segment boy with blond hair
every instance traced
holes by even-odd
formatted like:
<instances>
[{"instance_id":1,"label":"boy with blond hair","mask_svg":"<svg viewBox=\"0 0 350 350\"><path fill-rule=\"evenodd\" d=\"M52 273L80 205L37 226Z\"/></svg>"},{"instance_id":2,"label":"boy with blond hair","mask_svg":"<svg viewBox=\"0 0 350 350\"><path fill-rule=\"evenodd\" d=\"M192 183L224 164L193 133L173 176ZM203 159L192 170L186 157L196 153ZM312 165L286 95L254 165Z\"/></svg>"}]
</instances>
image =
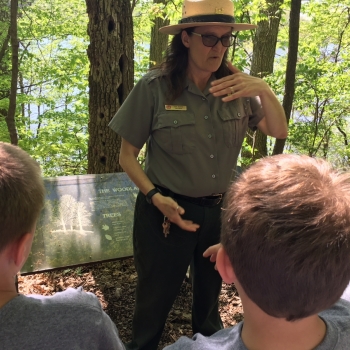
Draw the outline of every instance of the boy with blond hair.
<instances>
[{"instance_id":1,"label":"boy with blond hair","mask_svg":"<svg viewBox=\"0 0 350 350\"><path fill-rule=\"evenodd\" d=\"M0 143L0 349L8 350L55 349L125 349L118 337L118 332L114 324L104 311L95 295L85 292L81 289L69 289L49 297L38 295L23 296L17 293L15 285L15 277L25 262L31 249L36 223L44 202L45 191L38 164L25 152L18 147L4 143Z\"/></svg>"}]
</instances>

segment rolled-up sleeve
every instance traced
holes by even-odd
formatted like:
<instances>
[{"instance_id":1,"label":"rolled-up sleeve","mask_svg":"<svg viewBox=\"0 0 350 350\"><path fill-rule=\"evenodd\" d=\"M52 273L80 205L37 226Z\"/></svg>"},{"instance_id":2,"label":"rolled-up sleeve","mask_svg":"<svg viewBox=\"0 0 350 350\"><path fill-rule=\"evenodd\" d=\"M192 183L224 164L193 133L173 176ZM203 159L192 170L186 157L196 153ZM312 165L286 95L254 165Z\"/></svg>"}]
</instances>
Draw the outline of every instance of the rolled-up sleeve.
<instances>
[{"instance_id":1,"label":"rolled-up sleeve","mask_svg":"<svg viewBox=\"0 0 350 350\"><path fill-rule=\"evenodd\" d=\"M257 126L261 120L265 117L264 113L259 97L252 97L249 99L250 107L249 116L249 120L248 124L249 128L253 130L254 132L257 128Z\"/></svg>"}]
</instances>

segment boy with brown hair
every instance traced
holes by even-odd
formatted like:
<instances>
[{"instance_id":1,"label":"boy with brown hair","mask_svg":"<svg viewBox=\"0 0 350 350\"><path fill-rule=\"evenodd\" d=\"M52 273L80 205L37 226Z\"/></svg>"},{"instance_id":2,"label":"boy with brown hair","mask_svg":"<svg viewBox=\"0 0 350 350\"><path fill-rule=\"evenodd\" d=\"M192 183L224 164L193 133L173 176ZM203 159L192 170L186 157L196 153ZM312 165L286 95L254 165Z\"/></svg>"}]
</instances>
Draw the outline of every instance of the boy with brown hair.
<instances>
[{"instance_id":1,"label":"boy with brown hair","mask_svg":"<svg viewBox=\"0 0 350 350\"><path fill-rule=\"evenodd\" d=\"M51 297L44 297L40 295L23 296L17 293L15 285L15 277L25 262L31 249L36 223L44 202L45 191L38 164L25 152L18 147L0 142L0 349L8 350L25 349L125 349L118 337L118 332L113 322L102 309L99 300L91 293L86 293L81 289L68 289Z\"/></svg>"},{"instance_id":2,"label":"boy with brown hair","mask_svg":"<svg viewBox=\"0 0 350 350\"><path fill-rule=\"evenodd\" d=\"M191 339L183 337L165 349L212 349L263 350L350 349L350 303L349 290L344 292L350 281L350 174L334 171L326 161L305 156L289 155L279 155L263 159L251 166L231 187L227 193L222 218L221 245L211 247L204 253L214 261L220 274L225 282L235 284L241 298L244 310L244 321L234 327L222 330L209 337L198 334ZM340 299L342 295L348 300Z\"/></svg>"}]
</instances>

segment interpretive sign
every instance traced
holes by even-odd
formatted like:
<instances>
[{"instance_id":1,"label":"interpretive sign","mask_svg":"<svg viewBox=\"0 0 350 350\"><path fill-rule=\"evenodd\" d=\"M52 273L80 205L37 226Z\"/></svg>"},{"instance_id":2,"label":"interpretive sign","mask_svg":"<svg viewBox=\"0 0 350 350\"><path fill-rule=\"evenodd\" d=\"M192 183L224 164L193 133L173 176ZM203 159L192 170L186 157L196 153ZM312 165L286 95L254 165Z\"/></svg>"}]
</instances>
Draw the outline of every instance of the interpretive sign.
<instances>
[{"instance_id":1,"label":"interpretive sign","mask_svg":"<svg viewBox=\"0 0 350 350\"><path fill-rule=\"evenodd\" d=\"M138 189L125 173L71 176L44 179L45 186L47 191L45 205L38 222L31 252L28 259L21 272L26 273L34 272L56 268L132 256L133 252L132 245L132 235L134 208Z\"/></svg>"}]
</instances>

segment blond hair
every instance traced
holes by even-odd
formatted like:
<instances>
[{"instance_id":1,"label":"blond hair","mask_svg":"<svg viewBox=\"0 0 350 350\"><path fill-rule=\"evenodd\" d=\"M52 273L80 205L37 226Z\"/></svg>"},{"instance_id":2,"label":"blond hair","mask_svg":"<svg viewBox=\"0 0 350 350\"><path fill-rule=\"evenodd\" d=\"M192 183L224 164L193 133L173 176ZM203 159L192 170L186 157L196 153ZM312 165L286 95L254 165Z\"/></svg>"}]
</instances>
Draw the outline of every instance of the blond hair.
<instances>
[{"instance_id":1,"label":"blond hair","mask_svg":"<svg viewBox=\"0 0 350 350\"><path fill-rule=\"evenodd\" d=\"M32 231L34 227L44 203L45 190L38 163L34 160L24 151L18 147L7 143L0 142L0 251L4 249L8 244L19 238L24 234Z\"/></svg>"}]
</instances>

